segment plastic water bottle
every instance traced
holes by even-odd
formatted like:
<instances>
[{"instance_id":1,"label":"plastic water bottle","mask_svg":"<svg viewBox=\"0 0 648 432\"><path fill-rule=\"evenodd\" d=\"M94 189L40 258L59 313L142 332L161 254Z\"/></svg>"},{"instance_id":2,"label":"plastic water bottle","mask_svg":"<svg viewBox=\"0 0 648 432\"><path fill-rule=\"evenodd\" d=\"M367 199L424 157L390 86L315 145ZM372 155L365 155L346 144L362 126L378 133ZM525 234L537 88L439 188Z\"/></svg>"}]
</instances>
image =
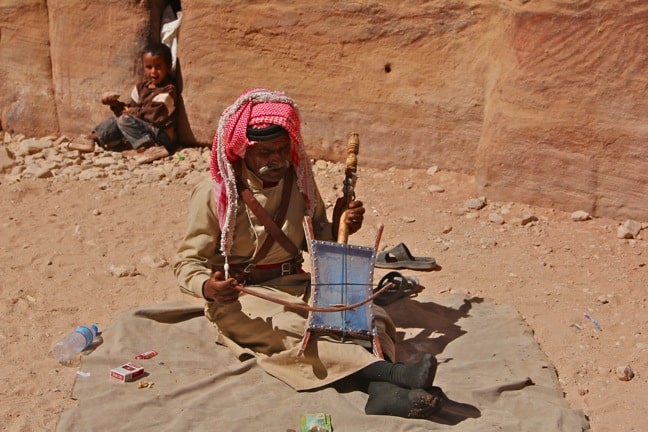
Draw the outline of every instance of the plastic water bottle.
<instances>
[{"instance_id":1,"label":"plastic water bottle","mask_svg":"<svg viewBox=\"0 0 648 432\"><path fill-rule=\"evenodd\" d=\"M71 333L55 344L52 350L53 357L61 363L64 364L71 362L77 354L83 351L92 343L98 332L98 327L94 324L87 326L83 326L76 328L74 332Z\"/></svg>"}]
</instances>

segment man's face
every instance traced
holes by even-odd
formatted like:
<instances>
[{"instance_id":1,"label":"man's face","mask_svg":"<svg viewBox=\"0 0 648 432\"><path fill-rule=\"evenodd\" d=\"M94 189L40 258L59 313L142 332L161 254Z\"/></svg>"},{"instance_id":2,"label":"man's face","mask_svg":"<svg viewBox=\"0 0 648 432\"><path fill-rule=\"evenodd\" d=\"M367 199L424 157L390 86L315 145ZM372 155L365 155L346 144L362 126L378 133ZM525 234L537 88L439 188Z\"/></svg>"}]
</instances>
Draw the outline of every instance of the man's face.
<instances>
[{"instance_id":1,"label":"man's face","mask_svg":"<svg viewBox=\"0 0 648 432\"><path fill-rule=\"evenodd\" d=\"M244 160L249 169L265 182L277 182L283 179L290 166L291 154L291 141L287 133L268 141L254 141L250 147L246 150L246 154Z\"/></svg>"},{"instance_id":2,"label":"man's face","mask_svg":"<svg viewBox=\"0 0 648 432\"><path fill-rule=\"evenodd\" d=\"M168 74L170 70L170 66L165 62L163 57L158 55L153 55L149 53L144 53L142 56L142 60L143 66L147 79L157 86L164 81Z\"/></svg>"}]
</instances>

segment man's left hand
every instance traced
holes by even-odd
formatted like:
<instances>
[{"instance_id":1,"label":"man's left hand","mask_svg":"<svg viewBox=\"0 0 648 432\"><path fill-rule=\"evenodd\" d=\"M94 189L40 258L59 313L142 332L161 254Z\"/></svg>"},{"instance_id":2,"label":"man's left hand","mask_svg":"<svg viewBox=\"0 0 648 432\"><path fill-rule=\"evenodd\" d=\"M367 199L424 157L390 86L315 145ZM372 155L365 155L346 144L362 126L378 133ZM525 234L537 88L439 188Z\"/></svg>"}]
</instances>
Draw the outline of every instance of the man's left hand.
<instances>
[{"instance_id":1,"label":"man's left hand","mask_svg":"<svg viewBox=\"0 0 648 432\"><path fill-rule=\"evenodd\" d=\"M341 197L336 202L333 213L334 228L334 232L337 233L338 222L344 210L346 210L344 220L339 222L346 224L348 229L348 233L353 234L361 229L364 218L365 209L362 202L362 201L355 200L350 202L347 208L345 209L345 198Z\"/></svg>"}]
</instances>

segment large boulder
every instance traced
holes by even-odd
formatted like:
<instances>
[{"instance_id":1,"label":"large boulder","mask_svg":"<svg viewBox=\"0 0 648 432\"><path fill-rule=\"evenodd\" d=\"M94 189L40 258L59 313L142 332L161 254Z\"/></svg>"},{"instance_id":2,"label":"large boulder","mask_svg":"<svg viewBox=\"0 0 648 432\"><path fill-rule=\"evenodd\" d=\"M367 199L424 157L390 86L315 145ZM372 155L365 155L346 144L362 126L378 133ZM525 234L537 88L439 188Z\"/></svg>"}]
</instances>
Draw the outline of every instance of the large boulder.
<instances>
[{"instance_id":1,"label":"large boulder","mask_svg":"<svg viewBox=\"0 0 648 432\"><path fill-rule=\"evenodd\" d=\"M360 133L360 165L428 168L432 166L475 175L477 191L492 200L515 201L618 218L648 219L648 201L647 106L648 34L643 30L648 19L648 6L642 1L599 0L595 6L578 0L512 0L486 1L334 2L306 0L292 6L284 2L242 2L195 0L183 2L179 47L185 123L180 134L184 144L210 144L221 113L246 87L265 87L285 91L298 102L303 118L303 133L312 157L343 161L347 134L352 131ZM116 90L125 96L139 76L139 51L148 39L158 39L164 0L100 0L90 3L79 0L7 1L0 6L0 72L9 78L0 80L1 128L29 135L42 135L57 131L71 135L86 132L110 112L97 101L103 91Z\"/></svg>"}]
</instances>

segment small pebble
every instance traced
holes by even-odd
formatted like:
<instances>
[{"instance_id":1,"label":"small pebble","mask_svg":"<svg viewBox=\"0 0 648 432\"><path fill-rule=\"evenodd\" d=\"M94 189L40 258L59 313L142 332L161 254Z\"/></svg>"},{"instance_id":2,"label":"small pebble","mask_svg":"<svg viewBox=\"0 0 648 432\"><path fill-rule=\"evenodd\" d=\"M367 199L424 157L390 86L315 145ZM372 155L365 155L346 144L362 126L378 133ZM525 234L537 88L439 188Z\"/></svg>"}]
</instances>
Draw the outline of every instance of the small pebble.
<instances>
[{"instance_id":1,"label":"small pebble","mask_svg":"<svg viewBox=\"0 0 648 432\"><path fill-rule=\"evenodd\" d=\"M626 382L631 380L634 378L635 374L631 368L629 367L631 366L625 366L621 371L618 377L620 381L622 381Z\"/></svg>"}]
</instances>

